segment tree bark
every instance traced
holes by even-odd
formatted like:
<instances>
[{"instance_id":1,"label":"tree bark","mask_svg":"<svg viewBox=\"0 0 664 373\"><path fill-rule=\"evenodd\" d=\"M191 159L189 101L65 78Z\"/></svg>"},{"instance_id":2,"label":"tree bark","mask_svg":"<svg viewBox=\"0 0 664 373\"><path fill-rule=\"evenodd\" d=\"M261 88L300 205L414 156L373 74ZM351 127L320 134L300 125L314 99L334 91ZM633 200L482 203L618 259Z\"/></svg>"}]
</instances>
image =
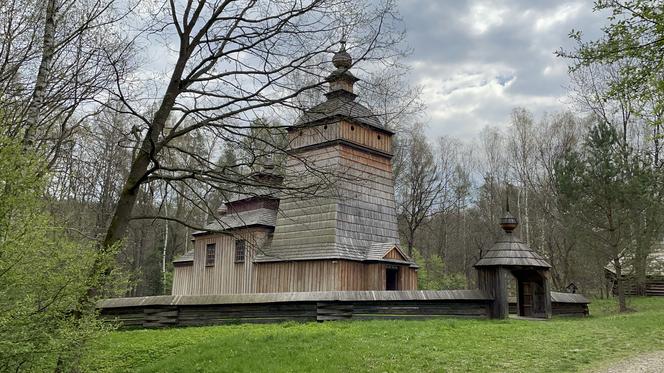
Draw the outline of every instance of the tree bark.
<instances>
[{"instance_id":1,"label":"tree bark","mask_svg":"<svg viewBox=\"0 0 664 373\"><path fill-rule=\"evenodd\" d=\"M40 120L41 108L43 104L48 79L55 50L55 35L56 29L55 25L56 7L56 0L47 0L45 14L44 27L44 31L42 39L42 53L37 75L29 106L26 127L23 142L26 149L33 145L34 138L34 133L39 124Z\"/></svg>"},{"instance_id":2,"label":"tree bark","mask_svg":"<svg viewBox=\"0 0 664 373\"><path fill-rule=\"evenodd\" d=\"M616 280L618 296L619 312L625 312L627 311L625 290L624 283L622 276L622 271L621 264L619 258L614 258L613 261L616 274Z\"/></svg>"},{"instance_id":3,"label":"tree bark","mask_svg":"<svg viewBox=\"0 0 664 373\"><path fill-rule=\"evenodd\" d=\"M148 170L151 163L156 162L156 157L163 145L159 141L159 136L162 132L172 109L180 92L180 86L182 74L185 68L188 57L187 52L181 51L170 81L161 104L154 117L142 142L141 147L132 163L129 174L121 191L117 205L102 245L103 250L107 250L121 241L128 227L132 212L142 184L150 173L158 169L158 164L154 164L152 170Z\"/></svg>"},{"instance_id":4,"label":"tree bark","mask_svg":"<svg viewBox=\"0 0 664 373\"><path fill-rule=\"evenodd\" d=\"M650 243L649 234L645 228L649 223L646 218L636 215L634 221L635 221L636 239L636 244L633 264L632 262L634 277L634 284L636 292L636 295L644 296L646 291L646 282L647 260Z\"/></svg>"}]
</instances>

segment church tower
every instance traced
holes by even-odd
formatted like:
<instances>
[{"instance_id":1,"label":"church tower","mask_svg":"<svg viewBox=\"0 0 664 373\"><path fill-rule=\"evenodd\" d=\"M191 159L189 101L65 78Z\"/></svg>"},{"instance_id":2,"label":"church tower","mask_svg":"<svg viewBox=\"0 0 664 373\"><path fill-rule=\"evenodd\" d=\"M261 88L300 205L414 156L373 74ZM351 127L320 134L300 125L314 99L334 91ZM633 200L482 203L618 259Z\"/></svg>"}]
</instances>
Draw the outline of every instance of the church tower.
<instances>
[{"instance_id":1,"label":"church tower","mask_svg":"<svg viewBox=\"0 0 664 373\"><path fill-rule=\"evenodd\" d=\"M325 101L306 111L289 131L290 153L286 169L285 185L302 187L294 192L292 188L282 196L271 244L255 257L259 281L257 291L269 291L268 287L262 287L260 281L267 263L290 263L289 267L297 267L297 262L329 262L339 267L345 264L357 279L344 284L345 273L336 273L331 284L307 290L408 290L416 288L415 265L400 249L394 193L394 185L391 161L393 132L383 126L374 114L355 99L354 84L358 79L350 72L353 62L343 43L331 61L336 69L328 76L329 89ZM300 291L304 290L285 287L278 291ZM294 283L300 281L297 274L291 273Z\"/></svg>"}]
</instances>

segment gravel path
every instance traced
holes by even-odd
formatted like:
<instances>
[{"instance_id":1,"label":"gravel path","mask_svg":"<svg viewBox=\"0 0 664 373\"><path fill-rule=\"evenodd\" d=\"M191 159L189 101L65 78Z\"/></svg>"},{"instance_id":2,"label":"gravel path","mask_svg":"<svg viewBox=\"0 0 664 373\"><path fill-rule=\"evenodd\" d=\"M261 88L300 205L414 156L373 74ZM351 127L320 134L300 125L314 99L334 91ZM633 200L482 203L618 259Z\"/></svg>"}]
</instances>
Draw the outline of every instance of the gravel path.
<instances>
[{"instance_id":1,"label":"gravel path","mask_svg":"<svg viewBox=\"0 0 664 373\"><path fill-rule=\"evenodd\" d=\"M664 372L664 350L655 352L638 355L610 365L605 367L593 370L594 373L660 373Z\"/></svg>"}]
</instances>

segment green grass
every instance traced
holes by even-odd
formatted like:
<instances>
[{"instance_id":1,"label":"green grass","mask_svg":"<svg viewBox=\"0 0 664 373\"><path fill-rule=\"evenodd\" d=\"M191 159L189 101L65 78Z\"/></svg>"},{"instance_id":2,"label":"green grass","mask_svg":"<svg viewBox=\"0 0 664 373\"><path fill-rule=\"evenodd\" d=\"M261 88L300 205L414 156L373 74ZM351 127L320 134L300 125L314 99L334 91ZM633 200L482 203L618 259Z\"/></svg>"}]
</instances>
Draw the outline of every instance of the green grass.
<instances>
[{"instance_id":1,"label":"green grass","mask_svg":"<svg viewBox=\"0 0 664 373\"><path fill-rule=\"evenodd\" d=\"M586 369L642 352L664 349L664 298L637 298L629 305L638 311L622 315L615 314L615 303L611 301L595 301L591 306L592 317L581 319L556 318L550 321L437 319L424 321L395 320L312 323L291 323L260 325L242 325L114 332L97 342L92 352L84 358L85 369L96 372L296 372L302 371L331 372L367 371L378 372L572 372Z\"/></svg>"}]
</instances>

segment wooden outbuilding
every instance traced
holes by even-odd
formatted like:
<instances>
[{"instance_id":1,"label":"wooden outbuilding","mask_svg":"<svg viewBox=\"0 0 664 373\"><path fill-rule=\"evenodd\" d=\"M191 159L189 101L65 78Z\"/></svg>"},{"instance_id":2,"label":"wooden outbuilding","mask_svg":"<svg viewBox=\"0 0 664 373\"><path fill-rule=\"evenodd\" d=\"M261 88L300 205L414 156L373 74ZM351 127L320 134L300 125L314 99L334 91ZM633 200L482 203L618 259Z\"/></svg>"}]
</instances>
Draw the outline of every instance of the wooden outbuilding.
<instances>
[{"instance_id":1,"label":"wooden outbuilding","mask_svg":"<svg viewBox=\"0 0 664 373\"><path fill-rule=\"evenodd\" d=\"M269 167L253 176L266 186L262 190L226 202L217 220L203 231L194 233L195 249L174 261L173 295L231 294L256 293L383 290L417 290L417 265L400 249L391 161L393 132L386 128L370 110L356 101L353 85L358 79L349 71L353 61L343 45L331 60L336 68L327 79L330 89L324 102L306 111L288 133L289 153L283 179L276 176ZM279 195L278 189L306 190L308 185L317 185L316 178L334 181L314 193L300 195L293 193ZM281 184L289 188L269 188Z\"/></svg>"},{"instance_id":2,"label":"wooden outbuilding","mask_svg":"<svg viewBox=\"0 0 664 373\"><path fill-rule=\"evenodd\" d=\"M491 318L507 318L509 314L509 297L508 288L512 278L516 280L517 301L516 310L519 316L538 318L550 318L552 314L550 283L550 264L540 255L532 250L515 235L514 231L518 224L517 219L509 213L509 202L506 214L500 221L500 225L504 232L502 236L482 257L474 266L478 272L478 287L494 299L491 308Z\"/></svg>"},{"instance_id":3,"label":"wooden outbuilding","mask_svg":"<svg viewBox=\"0 0 664 373\"><path fill-rule=\"evenodd\" d=\"M664 296L664 241L655 245L652 252L646 257L645 281L640 293L636 285L636 277L633 264L634 258L633 254L624 255L620 260L622 268L622 279L625 285L626 293L630 295ZM617 277L614 263L610 262L605 267L605 274L614 295L617 295Z\"/></svg>"}]
</instances>

